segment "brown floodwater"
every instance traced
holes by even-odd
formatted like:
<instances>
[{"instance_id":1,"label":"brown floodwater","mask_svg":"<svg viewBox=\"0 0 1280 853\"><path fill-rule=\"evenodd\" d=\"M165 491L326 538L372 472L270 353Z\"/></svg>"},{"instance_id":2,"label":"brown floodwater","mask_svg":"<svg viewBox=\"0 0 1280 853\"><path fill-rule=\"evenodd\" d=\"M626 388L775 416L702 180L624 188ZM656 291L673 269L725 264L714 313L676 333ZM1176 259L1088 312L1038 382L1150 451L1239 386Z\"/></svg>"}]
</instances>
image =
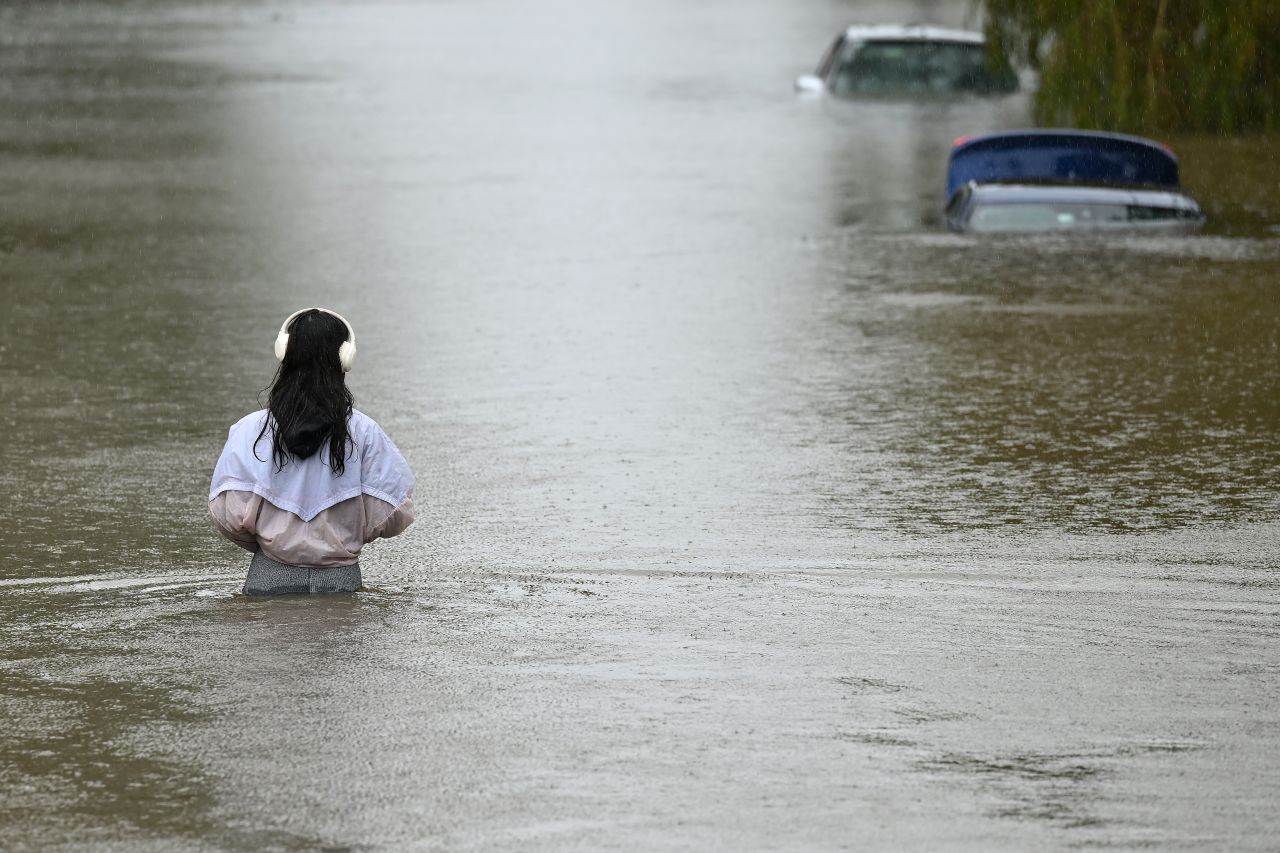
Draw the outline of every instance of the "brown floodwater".
<instances>
[{"instance_id":1,"label":"brown floodwater","mask_svg":"<svg viewBox=\"0 0 1280 853\"><path fill-rule=\"evenodd\" d=\"M964 25L967 2L585 0L430 2L68 2L0 5L0 405L5 560L0 576L0 847L15 850L831 850L1274 849L1280 788L1280 375L1280 140L1173 138L1186 184L1210 216L1197 235L965 238L942 228L944 161L954 137L1027 123L1028 97L909 103L797 99L790 86L847 22L922 20ZM205 489L228 424L259 405L280 319L308 304L330 305L353 320L362 354L350 381L360 407L385 425L417 471L419 520L405 535L365 551L366 594L260 601L234 595L247 565L207 522Z\"/></svg>"}]
</instances>

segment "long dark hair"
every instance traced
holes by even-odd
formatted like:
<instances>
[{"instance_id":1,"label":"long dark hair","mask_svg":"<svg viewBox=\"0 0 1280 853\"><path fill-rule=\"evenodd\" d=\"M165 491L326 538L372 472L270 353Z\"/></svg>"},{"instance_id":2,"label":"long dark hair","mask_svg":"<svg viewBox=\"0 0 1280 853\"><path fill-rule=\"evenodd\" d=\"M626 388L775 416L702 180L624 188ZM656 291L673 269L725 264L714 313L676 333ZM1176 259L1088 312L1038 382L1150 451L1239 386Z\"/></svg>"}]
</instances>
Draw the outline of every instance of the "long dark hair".
<instances>
[{"instance_id":1,"label":"long dark hair","mask_svg":"<svg viewBox=\"0 0 1280 853\"><path fill-rule=\"evenodd\" d=\"M308 459L328 443L329 465L336 476L344 473L348 444L354 446L348 431L348 419L353 409L355 399L346 386L338 354L340 345L347 340L348 330L343 322L330 314L314 309L301 314L290 323L288 345L283 359L268 390L269 417L265 419L258 441L272 428L272 458L278 470L282 470L291 458Z\"/></svg>"}]
</instances>

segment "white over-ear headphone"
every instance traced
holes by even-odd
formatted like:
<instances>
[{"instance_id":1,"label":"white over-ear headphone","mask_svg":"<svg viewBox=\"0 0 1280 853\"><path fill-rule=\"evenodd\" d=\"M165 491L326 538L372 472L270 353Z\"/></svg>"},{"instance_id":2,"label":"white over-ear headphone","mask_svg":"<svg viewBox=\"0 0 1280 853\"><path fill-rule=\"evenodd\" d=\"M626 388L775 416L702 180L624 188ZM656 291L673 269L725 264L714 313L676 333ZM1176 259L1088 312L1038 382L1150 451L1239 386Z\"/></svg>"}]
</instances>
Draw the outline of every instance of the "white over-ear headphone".
<instances>
[{"instance_id":1,"label":"white over-ear headphone","mask_svg":"<svg viewBox=\"0 0 1280 853\"><path fill-rule=\"evenodd\" d=\"M275 340L274 351L278 360L283 362L287 350L290 337L288 329L291 322L299 316L309 311L316 310L330 315L341 321L347 327L348 337L340 346L338 352L339 361L344 372L348 372L353 365L357 352L354 330L349 322L341 315L328 308L312 308L302 309L293 313L284 321Z\"/></svg>"}]
</instances>

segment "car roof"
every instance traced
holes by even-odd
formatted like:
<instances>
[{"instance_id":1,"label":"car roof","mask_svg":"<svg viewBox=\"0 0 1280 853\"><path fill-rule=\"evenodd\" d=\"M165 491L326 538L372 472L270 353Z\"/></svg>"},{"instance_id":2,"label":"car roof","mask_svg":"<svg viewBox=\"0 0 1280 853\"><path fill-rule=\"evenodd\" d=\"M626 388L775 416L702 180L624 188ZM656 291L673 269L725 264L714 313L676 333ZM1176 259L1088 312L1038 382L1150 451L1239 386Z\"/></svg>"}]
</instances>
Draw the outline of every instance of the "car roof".
<instances>
[{"instance_id":1,"label":"car roof","mask_svg":"<svg viewBox=\"0 0 1280 853\"><path fill-rule=\"evenodd\" d=\"M1072 183L1084 186L1142 186L1176 191L1179 187L1178 159L1167 146L1146 138L1114 133L1068 129L1027 129L992 133L976 137L963 137L954 143L949 158L946 193L948 198L960 186L975 181L979 183L1020 183L1043 182Z\"/></svg>"},{"instance_id":2,"label":"car roof","mask_svg":"<svg viewBox=\"0 0 1280 853\"><path fill-rule=\"evenodd\" d=\"M1120 204L1170 208L1200 211L1199 205L1191 197L1179 192L1152 190L1078 186L1027 184L970 184L974 201L978 203L1008 204L1025 203L1057 203Z\"/></svg>"},{"instance_id":3,"label":"car roof","mask_svg":"<svg viewBox=\"0 0 1280 853\"><path fill-rule=\"evenodd\" d=\"M952 29L923 24L893 25L882 24L878 25L854 25L847 28L845 35L846 39L860 41L889 40L909 40L959 42L977 44L985 44L985 37L981 32Z\"/></svg>"}]
</instances>

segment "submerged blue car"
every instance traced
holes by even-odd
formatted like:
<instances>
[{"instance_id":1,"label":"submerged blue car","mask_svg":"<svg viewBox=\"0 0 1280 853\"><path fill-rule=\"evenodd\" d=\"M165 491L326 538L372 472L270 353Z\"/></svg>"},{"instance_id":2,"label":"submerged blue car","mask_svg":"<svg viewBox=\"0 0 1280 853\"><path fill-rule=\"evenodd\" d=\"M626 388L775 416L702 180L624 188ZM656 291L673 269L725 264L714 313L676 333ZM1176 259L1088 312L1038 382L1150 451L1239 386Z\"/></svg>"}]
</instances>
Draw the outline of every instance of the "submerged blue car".
<instances>
[{"instance_id":1,"label":"submerged blue car","mask_svg":"<svg viewBox=\"0 0 1280 853\"><path fill-rule=\"evenodd\" d=\"M1200 227L1206 219L1198 204L1180 189L1177 158L1168 147L1144 138L1110 133L1068 130L1025 130L958 139L951 151L947 182L946 225L956 232L1027 232L1123 229L1185 231Z\"/></svg>"}]
</instances>

